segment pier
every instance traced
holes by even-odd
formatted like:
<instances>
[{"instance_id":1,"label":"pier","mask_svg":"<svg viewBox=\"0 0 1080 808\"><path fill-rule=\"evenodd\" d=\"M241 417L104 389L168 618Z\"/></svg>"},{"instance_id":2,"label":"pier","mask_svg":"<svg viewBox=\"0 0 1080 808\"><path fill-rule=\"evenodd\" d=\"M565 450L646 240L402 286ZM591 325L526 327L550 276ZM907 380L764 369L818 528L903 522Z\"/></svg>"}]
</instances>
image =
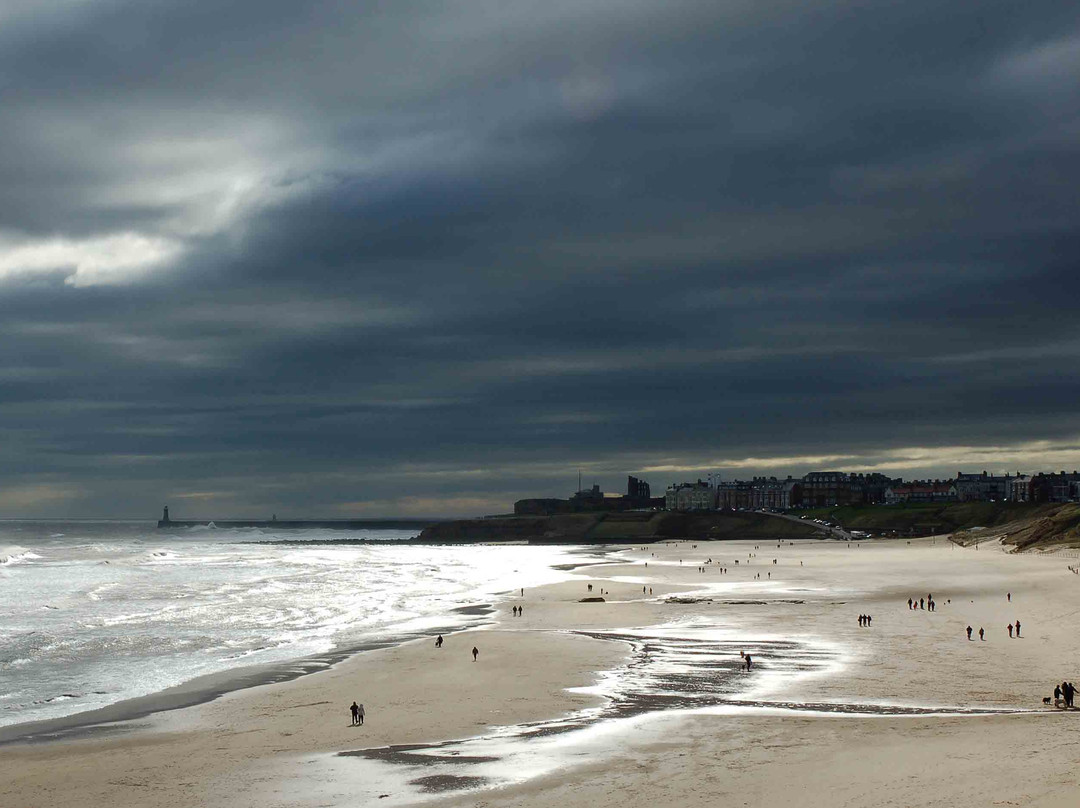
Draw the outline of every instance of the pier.
<instances>
[{"instance_id":1,"label":"pier","mask_svg":"<svg viewBox=\"0 0 1080 808\"><path fill-rule=\"evenodd\" d=\"M280 520L275 517L268 520L222 520L216 519L172 520L169 513L169 508L165 505L162 517L157 524L158 529L165 529L213 526L220 528L268 528L284 530L323 529L345 530L400 529L406 530L411 529L421 530L434 524L437 520L403 519L350 519Z\"/></svg>"}]
</instances>

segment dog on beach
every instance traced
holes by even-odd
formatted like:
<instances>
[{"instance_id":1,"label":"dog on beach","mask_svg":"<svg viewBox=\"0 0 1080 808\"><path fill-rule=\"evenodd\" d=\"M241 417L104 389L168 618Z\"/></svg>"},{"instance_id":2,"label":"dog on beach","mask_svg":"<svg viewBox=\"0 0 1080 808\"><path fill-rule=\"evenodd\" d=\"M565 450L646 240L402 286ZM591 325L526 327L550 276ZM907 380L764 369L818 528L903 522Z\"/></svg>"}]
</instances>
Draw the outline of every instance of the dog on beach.
<instances>
[{"instance_id":1,"label":"dog on beach","mask_svg":"<svg viewBox=\"0 0 1080 808\"><path fill-rule=\"evenodd\" d=\"M1043 697L1042 701L1044 705L1050 705L1051 701L1051 697L1047 696L1049 697Z\"/></svg>"}]
</instances>

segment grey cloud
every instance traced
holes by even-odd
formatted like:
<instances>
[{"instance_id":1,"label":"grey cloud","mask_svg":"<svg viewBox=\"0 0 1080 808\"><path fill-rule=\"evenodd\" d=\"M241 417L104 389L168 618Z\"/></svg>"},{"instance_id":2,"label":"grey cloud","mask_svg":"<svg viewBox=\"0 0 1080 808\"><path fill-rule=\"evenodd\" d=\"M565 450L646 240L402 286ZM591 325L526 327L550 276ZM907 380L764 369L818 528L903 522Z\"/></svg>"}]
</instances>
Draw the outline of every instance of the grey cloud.
<instances>
[{"instance_id":1,"label":"grey cloud","mask_svg":"<svg viewBox=\"0 0 1080 808\"><path fill-rule=\"evenodd\" d=\"M85 3L7 19L0 37L0 245L66 244L57 265L0 275L0 487L18 488L17 513L151 515L163 498L216 515L363 508L457 512L530 494L565 494L579 465L615 488L625 472L755 458L772 474L769 458L851 457L853 466L902 465L905 475L949 473L956 447L994 445L1013 463L1049 457L1041 441L1076 448L1076 277L1077 95L1068 78L1080 24L1068 3L886 4L547 3L162 3ZM109 277L76 274L82 254L117 233L162 240L177 252L159 267Z\"/></svg>"}]
</instances>

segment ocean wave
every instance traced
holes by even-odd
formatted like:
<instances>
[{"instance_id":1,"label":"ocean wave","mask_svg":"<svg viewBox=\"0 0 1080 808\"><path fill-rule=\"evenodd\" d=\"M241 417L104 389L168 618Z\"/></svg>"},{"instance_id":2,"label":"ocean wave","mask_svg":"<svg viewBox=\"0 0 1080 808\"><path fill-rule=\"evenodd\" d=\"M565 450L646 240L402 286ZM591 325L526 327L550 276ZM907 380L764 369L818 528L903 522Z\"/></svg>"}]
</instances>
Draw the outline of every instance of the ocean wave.
<instances>
[{"instance_id":1,"label":"ocean wave","mask_svg":"<svg viewBox=\"0 0 1080 808\"><path fill-rule=\"evenodd\" d=\"M16 546L8 546L0 548L0 566L11 566L41 558L43 557L24 547Z\"/></svg>"},{"instance_id":2,"label":"ocean wave","mask_svg":"<svg viewBox=\"0 0 1080 808\"><path fill-rule=\"evenodd\" d=\"M246 543L258 530L181 531L169 538L147 528L128 537L118 528L109 525L92 534L37 545L14 538L0 545L0 556L23 556L36 548L46 560L22 567L0 567L0 606L9 634L0 650L0 666L6 671L2 691L23 694L0 703L0 726L66 714L165 689L204 674L221 672L253 662L281 662L360 643L377 636L450 625L454 609L508 589L507 579L522 587L566 576L552 566L566 551L546 548L363 546L277 546Z\"/></svg>"}]
</instances>

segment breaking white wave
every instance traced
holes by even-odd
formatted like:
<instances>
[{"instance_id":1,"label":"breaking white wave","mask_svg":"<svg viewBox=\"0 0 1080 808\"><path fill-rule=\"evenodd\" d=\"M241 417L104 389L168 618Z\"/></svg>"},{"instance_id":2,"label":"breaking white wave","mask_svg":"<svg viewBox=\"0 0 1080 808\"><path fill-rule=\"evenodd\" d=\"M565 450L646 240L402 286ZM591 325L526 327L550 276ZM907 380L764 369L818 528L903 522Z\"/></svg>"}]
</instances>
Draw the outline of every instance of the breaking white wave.
<instances>
[{"instance_id":1,"label":"breaking white wave","mask_svg":"<svg viewBox=\"0 0 1080 808\"><path fill-rule=\"evenodd\" d=\"M0 726L53 717L99 707L241 665L283 661L411 631L445 627L466 620L452 610L498 597L498 593L564 578L552 565L567 562L567 551L549 547L471 545L455 547L307 543L255 544L250 541L355 538L355 534L339 531L218 530L162 532L149 525L89 524L63 530L42 523L32 541L27 523L19 525L19 546L2 544L6 524L0 523L0 557L5 558L0 600L0 659L5 697L0 703ZM408 538L404 531L382 531L382 538Z\"/></svg>"},{"instance_id":2,"label":"breaking white wave","mask_svg":"<svg viewBox=\"0 0 1080 808\"><path fill-rule=\"evenodd\" d=\"M18 546L7 546L5 547L0 547L0 566L9 566L30 561L41 558L41 556L24 547Z\"/></svg>"}]
</instances>

